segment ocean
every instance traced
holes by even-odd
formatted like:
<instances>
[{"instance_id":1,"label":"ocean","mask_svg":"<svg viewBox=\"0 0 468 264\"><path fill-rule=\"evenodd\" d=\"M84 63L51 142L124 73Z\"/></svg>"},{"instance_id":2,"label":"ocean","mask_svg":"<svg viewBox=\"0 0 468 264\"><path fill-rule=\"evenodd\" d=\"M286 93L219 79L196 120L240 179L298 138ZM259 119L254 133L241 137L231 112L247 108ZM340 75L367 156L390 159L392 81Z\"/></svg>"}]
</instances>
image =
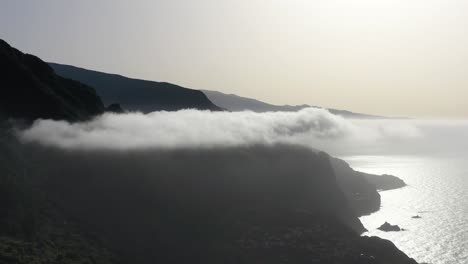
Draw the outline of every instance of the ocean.
<instances>
[{"instance_id":1,"label":"ocean","mask_svg":"<svg viewBox=\"0 0 468 264\"><path fill-rule=\"evenodd\" d=\"M356 145L352 152L338 156L348 162L353 169L360 171L379 175L384 174L394 175L404 180L408 186L400 189L380 192L382 202L380 210L370 215L361 217L361 221L368 230L363 236L376 236L390 240L400 249L419 263L442 264L468 264L468 121L417 121L409 120L402 123L398 122L390 123L396 129L403 127L412 127L415 136L405 138L402 132L403 137L396 139L381 138L374 141L371 147L362 148ZM384 232L376 229L385 222L399 226L406 230L398 232Z\"/></svg>"},{"instance_id":2,"label":"ocean","mask_svg":"<svg viewBox=\"0 0 468 264\"><path fill-rule=\"evenodd\" d=\"M468 128L465 122L462 126L429 126L423 127L424 139L420 140L418 146L427 146L412 151L410 146L401 147L402 151L398 154L398 147L393 146L391 154L377 154L355 155L341 156L356 170L376 174L392 174L404 180L409 186L399 189L380 192L382 200L381 208L378 212L359 218L368 230L363 236L376 236L390 240L400 249L420 263L441 264L463 264L468 263ZM376 229L386 221L392 224L398 225L406 230L399 232L384 232ZM422 218L412 218L418 215Z\"/></svg>"}]
</instances>

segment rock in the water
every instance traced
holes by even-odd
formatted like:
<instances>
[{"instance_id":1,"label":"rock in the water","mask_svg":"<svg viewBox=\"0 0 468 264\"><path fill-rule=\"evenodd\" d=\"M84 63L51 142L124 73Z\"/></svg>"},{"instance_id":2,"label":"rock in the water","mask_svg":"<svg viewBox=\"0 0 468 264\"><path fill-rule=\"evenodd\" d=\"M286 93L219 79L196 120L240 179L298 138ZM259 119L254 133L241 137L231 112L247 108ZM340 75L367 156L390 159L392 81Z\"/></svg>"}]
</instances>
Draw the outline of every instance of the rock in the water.
<instances>
[{"instance_id":1,"label":"rock in the water","mask_svg":"<svg viewBox=\"0 0 468 264\"><path fill-rule=\"evenodd\" d=\"M385 223L378 228L378 229L386 232L393 231L402 231L405 229L401 229L398 225L391 225L390 223L386 222Z\"/></svg>"}]
</instances>

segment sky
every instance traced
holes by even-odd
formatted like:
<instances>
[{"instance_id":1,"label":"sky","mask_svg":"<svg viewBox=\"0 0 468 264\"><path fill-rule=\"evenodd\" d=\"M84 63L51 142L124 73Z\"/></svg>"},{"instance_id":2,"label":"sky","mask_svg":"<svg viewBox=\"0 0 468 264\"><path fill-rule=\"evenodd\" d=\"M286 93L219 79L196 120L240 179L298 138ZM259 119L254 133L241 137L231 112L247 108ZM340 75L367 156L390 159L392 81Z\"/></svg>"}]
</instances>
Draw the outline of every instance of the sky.
<instances>
[{"instance_id":1,"label":"sky","mask_svg":"<svg viewBox=\"0 0 468 264\"><path fill-rule=\"evenodd\" d=\"M195 0L79 0L1 0L0 13L0 37L18 49L38 56L44 60L66 64L143 79L172 82L189 88L213 90L254 98L276 104L308 104L380 115L431 118L468 118L468 1L459 0Z\"/></svg>"}]
</instances>

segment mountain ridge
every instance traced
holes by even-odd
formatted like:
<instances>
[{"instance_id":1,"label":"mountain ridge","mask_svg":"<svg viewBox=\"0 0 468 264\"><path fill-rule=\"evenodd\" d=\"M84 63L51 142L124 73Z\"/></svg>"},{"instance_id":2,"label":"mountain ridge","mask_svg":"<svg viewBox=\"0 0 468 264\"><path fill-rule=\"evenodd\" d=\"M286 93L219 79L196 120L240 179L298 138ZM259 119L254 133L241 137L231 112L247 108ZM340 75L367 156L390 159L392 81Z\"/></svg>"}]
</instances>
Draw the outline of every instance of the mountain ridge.
<instances>
[{"instance_id":1,"label":"mountain ridge","mask_svg":"<svg viewBox=\"0 0 468 264\"><path fill-rule=\"evenodd\" d=\"M24 53L11 46L5 41L0 39L0 80L2 97L0 95L0 115L4 118L18 118L30 121L39 118L62 119L72 121L84 120L101 113L105 110L102 101L92 88L79 82L59 76L54 71L50 66L39 58L33 55Z\"/></svg>"},{"instance_id":2,"label":"mountain ridge","mask_svg":"<svg viewBox=\"0 0 468 264\"><path fill-rule=\"evenodd\" d=\"M228 94L217 91L207 90L202 90L207 96L210 100L219 106L231 111L242 111L265 112L275 112L284 111L289 112L294 111L298 111L302 109L310 107L328 110L330 113L338 115L349 118L372 119L385 119L389 117L386 117L373 115L353 112L346 110L327 108L305 104L299 105L276 105L264 102L260 100L252 98L245 97L234 94Z\"/></svg>"},{"instance_id":3,"label":"mountain ridge","mask_svg":"<svg viewBox=\"0 0 468 264\"><path fill-rule=\"evenodd\" d=\"M119 103L123 109L133 111L140 111L144 113L163 110L172 111L191 108L201 110L221 111L222 109L211 102L205 94L198 90L184 87L166 82L161 82L131 78L122 75L97 71L69 65L49 62L49 65L60 75L67 78L73 79L94 87L99 95L106 104Z\"/></svg>"}]
</instances>

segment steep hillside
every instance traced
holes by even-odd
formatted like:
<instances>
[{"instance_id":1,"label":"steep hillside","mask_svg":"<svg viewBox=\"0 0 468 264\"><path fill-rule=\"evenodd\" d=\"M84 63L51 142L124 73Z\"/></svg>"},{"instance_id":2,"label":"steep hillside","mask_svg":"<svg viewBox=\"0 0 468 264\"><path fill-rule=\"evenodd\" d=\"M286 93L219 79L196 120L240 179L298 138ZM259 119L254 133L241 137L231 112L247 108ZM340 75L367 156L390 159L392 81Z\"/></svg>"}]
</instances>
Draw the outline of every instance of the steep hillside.
<instances>
[{"instance_id":1,"label":"steep hillside","mask_svg":"<svg viewBox=\"0 0 468 264\"><path fill-rule=\"evenodd\" d=\"M163 110L171 111L190 108L202 110L222 110L212 103L201 91L186 88L173 84L162 82L158 82L127 78L127 77L84 69L72 66L53 63L48 64L60 75L64 77L73 79L94 87L99 95L106 104L110 104L116 102L120 103L125 110L148 112Z\"/></svg>"},{"instance_id":2,"label":"steep hillside","mask_svg":"<svg viewBox=\"0 0 468 264\"><path fill-rule=\"evenodd\" d=\"M376 187L368 178L364 177L362 173L354 170L344 161L336 158L330 157L332 166L337 177L337 182L344 193L352 210L359 216L366 215L378 211L381 205L381 198ZM378 176L369 174L369 178L380 177Z\"/></svg>"},{"instance_id":3,"label":"steep hillside","mask_svg":"<svg viewBox=\"0 0 468 264\"><path fill-rule=\"evenodd\" d=\"M353 170L345 161L336 158L330 157L331 163L337 178L337 183L343 191L350 206L355 213L360 216L370 214L379 210L381 203L381 198L378 191L395 189L404 187L406 184L403 180L391 175L374 175Z\"/></svg>"},{"instance_id":4,"label":"steep hillside","mask_svg":"<svg viewBox=\"0 0 468 264\"><path fill-rule=\"evenodd\" d=\"M0 264L60 263L90 263L111 264L120 263L109 250L101 239L80 225L52 200L43 179L37 175L37 168L42 165L34 163L32 158L25 151L10 130L8 124L0 122L0 253Z\"/></svg>"},{"instance_id":5,"label":"steep hillside","mask_svg":"<svg viewBox=\"0 0 468 264\"><path fill-rule=\"evenodd\" d=\"M33 200L40 210L18 215L19 219L35 219L31 228L25 225L28 236L18 239L16 235L7 232L0 241L0 253L13 258L9 252L2 252L1 247L7 243L12 250L22 252L11 240L34 249L28 253L24 252L28 258L46 260L39 250L41 241L53 239L58 255L49 249L55 258L63 258L62 263L72 263L76 260L102 259L104 263L120 261L124 263L191 263L283 263L287 260L292 263L341 263L411 264L415 263L390 242L381 239L360 237L363 227L349 207L335 177L328 155L293 146L260 146L207 149L152 150L123 152L97 151L66 151L34 145L20 146L11 137L0 145L14 151L4 152L9 160L6 164L10 171L19 171L28 168L23 176L27 185L21 184L28 192L46 198ZM12 212L25 210L24 202L14 203ZM29 201L28 197L13 195L9 200ZM21 161L17 167L14 160ZM25 167L21 162L32 165ZM37 188L30 189L31 183Z\"/></svg>"},{"instance_id":6,"label":"steep hillside","mask_svg":"<svg viewBox=\"0 0 468 264\"><path fill-rule=\"evenodd\" d=\"M305 104L301 105L275 105L263 102L255 99L243 97L237 95L231 94L226 94L216 91L202 90L211 101L217 105L228 110L233 111L247 111L245 110L256 112L271 112L284 111L288 112L293 111L298 111L305 108L312 107L321 108L319 107ZM349 118L384 118L382 117L352 112L345 110L331 109L327 109L333 114L334 114Z\"/></svg>"},{"instance_id":7,"label":"steep hillside","mask_svg":"<svg viewBox=\"0 0 468 264\"><path fill-rule=\"evenodd\" d=\"M29 54L25 54L14 48L0 38L0 117L7 118L18 118L28 120L33 120L39 118L43 118L73 120L83 120L100 113L104 112L104 107L100 99L92 88L85 85L79 82L64 78L55 74L54 70L39 58Z\"/></svg>"}]
</instances>

